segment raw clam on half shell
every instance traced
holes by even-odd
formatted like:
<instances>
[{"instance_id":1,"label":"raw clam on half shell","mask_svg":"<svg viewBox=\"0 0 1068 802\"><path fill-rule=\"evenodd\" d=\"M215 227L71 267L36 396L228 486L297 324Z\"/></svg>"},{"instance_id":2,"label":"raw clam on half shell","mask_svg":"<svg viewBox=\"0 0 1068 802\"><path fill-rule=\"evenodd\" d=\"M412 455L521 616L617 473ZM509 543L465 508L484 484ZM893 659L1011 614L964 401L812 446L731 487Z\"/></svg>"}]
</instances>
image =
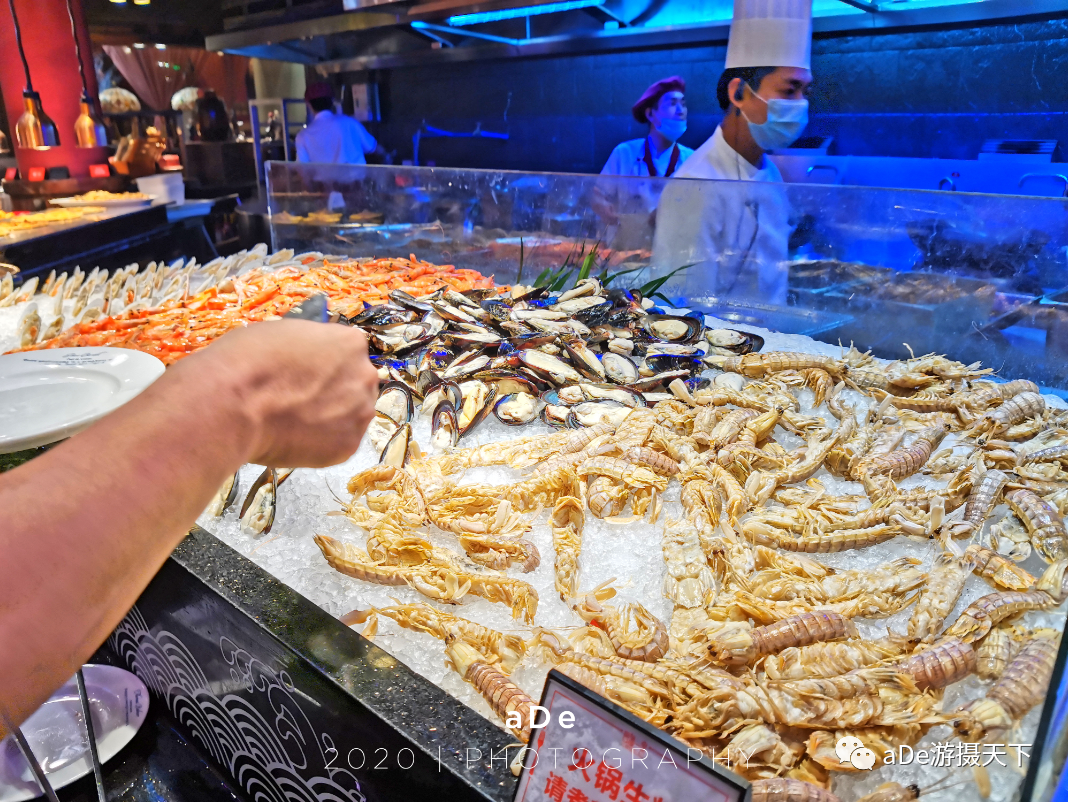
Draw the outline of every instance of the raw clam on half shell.
<instances>
[{"instance_id":1,"label":"raw clam on half shell","mask_svg":"<svg viewBox=\"0 0 1068 802\"><path fill-rule=\"evenodd\" d=\"M497 419L504 424L514 426L523 425L532 421L538 417L540 403L537 397L525 392L505 394L494 406L494 413Z\"/></svg>"}]
</instances>

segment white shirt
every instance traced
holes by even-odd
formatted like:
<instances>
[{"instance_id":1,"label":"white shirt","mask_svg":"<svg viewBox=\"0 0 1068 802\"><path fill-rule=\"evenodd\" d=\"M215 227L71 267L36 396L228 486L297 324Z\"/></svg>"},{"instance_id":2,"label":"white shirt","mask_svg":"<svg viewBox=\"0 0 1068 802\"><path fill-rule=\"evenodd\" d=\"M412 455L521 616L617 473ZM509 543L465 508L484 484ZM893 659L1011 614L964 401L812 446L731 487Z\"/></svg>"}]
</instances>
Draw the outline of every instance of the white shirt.
<instances>
[{"instance_id":1,"label":"white shirt","mask_svg":"<svg viewBox=\"0 0 1068 802\"><path fill-rule=\"evenodd\" d=\"M649 176L649 170L644 158L646 138L621 142L612 152L601 172L602 175ZM653 164L659 177L664 177L669 166L674 147L670 147L658 156L650 150ZM695 152L691 149L678 144L679 156L676 170Z\"/></svg>"},{"instance_id":2,"label":"white shirt","mask_svg":"<svg viewBox=\"0 0 1068 802\"><path fill-rule=\"evenodd\" d=\"M302 162L356 164L366 164L365 154L374 151L377 146L376 140L364 127L360 122L346 115L335 115L330 109L316 113L311 123L296 135L297 161Z\"/></svg>"},{"instance_id":3,"label":"white shirt","mask_svg":"<svg viewBox=\"0 0 1068 802\"><path fill-rule=\"evenodd\" d=\"M783 179L777 167L765 156L759 168L749 163L727 143L720 128L713 134L673 176L677 178L713 179L717 181L670 181L660 198L653 249L653 264L664 270L694 264L670 283L670 290L694 297L709 296L741 298L762 303L785 305L788 279L788 242L791 231L788 199L780 186Z\"/></svg>"},{"instance_id":4,"label":"white shirt","mask_svg":"<svg viewBox=\"0 0 1068 802\"><path fill-rule=\"evenodd\" d=\"M649 216L657 207L663 182L656 182L604 179L596 183L599 202L612 210L611 221L605 231L606 242L621 250L646 249L650 247L651 224ZM613 151L601 172L601 176L621 176L627 179L637 177L648 178L650 174L644 158L646 138L621 142ZM669 166L674 146L657 156L650 151L654 167L659 177L663 177ZM694 151L679 144L679 157L676 170Z\"/></svg>"}]
</instances>

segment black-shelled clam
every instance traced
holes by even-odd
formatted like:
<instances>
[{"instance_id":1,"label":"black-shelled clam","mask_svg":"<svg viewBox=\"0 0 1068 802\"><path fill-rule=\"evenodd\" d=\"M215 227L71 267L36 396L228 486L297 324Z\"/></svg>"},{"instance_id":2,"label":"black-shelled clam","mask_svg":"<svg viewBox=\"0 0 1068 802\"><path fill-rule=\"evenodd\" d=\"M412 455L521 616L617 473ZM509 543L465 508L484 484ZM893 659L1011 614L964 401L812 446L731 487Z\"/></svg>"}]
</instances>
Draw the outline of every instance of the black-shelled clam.
<instances>
[{"instance_id":1,"label":"black-shelled clam","mask_svg":"<svg viewBox=\"0 0 1068 802\"><path fill-rule=\"evenodd\" d=\"M472 314L473 310L456 306L442 300L430 302L434 311L446 321L455 322L475 323L479 318ZM479 312L485 312L480 308ZM488 318L488 313L485 313Z\"/></svg>"},{"instance_id":2,"label":"black-shelled clam","mask_svg":"<svg viewBox=\"0 0 1068 802\"><path fill-rule=\"evenodd\" d=\"M628 385L628 386L637 391L643 393L663 390L675 379L684 379L689 378L690 374L689 370L673 370L659 373L651 377L642 378Z\"/></svg>"},{"instance_id":3,"label":"black-shelled clam","mask_svg":"<svg viewBox=\"0 0 1068 802\"><path fill-rule=\"evenodd\" d=\"M618 384L631 384L637 381L639 377L637 365L628 356L612 352L603 355L601 360L607 378Z\"/></svg>"},{"instance_id":4,"label":"black-shelled clam","mask_svg":"<svg viewBox=\"0 0 1068 802\"><path fill-rule=\"evenodd\" d=\"M420 395L424 398L435 387L443 382L443 379L436 373L431 370L428 369L419 371L416 381L416 387Z\"/></svg>"},{"instance_id":5,"label":"black-shelled clam","mask_svg":"<svg viewBox=\"0 0 1068 802\"><path fill-rule=\"evenodd\" d=\"M532 349L551 344L556 340L556 336L540 332L531 332L526 334L513 336L508 340L509 344L513 346L518 350Z\"/></svg>"},{"instance_id":6,"label":"black-shelled clam","mask_svg":"<svg viewBox=\"0 0 1068 802\"><path fill-rule=\"evenodd\" d=\"M452 403L448 400L443 400L435 408L432 413L431 426L431 438L433 445L439 448L454 447L459 440L460 434L456 411Z\"/></svg>"},{"instance_id":7,"label":"black-shelled clam","mask_svg":"<svg viewBox=\"0 0 1068 802\"><path fill-rule=\"evenodd\" d=\"M563 384L567 382L573 382L582 380L582 376L572 367L560 359L552 355L536 349L525 349L519 355L525 366L538 373L543 375L556 384Z\"/></svg>"},{"instance_id":8,"label":"black-shelled clam","mask_svg":"<svg viewBox=\"0 0 1068 802\"><path fill-rule=\"evenodd\" d=\"M547 384L546 382L537 383L528 377L509 370L488 370L474 374L473 378L496 386L498 395L505 395L520 392L538 396Z\"/></svg>"},{"instance_id":9,"label":"black-shelled clam","mask_svg":"<svg viewBox=\"0 0 1068 802\"><path fill-rule=\"evenodd\" d=\"M667 342L682 343L694 343L700 338L704 328L702 322L694 317L666 315L657 315L649 314L642 320L642 326L645 332L653 339Z\"/></svg>"},{"instance_id":10,"label":"black-shelled clam","mask_svg":"<svg viewBox=\"0 0 1068 802\"><path fill-rule=\"evenodd\" d=\"M586 344L583 340L576 338L564 340L563 346L573 366L585 377L596 381L602 381L606 380L605 368L597 356Z\"/></svg>"},{"instance_id":11,"label":"black-shelled clam","mask_svg":"<svg viewBox=\"0 0 1068 802\"><path fill-rule=\"evenodd\" d=\"M490 412L497 394L497 388L480 381L470 381L463 384L460 389L464 391L462 395L462 405L457 407L458 413L457 419L461 438L474 431Z\"/></svg>"},{"instance_id":12,"label":"black-shelled clam","mask_svg":"<svg viewBox=\"0 0 1068 802\"><path fill-rule=\"evenodd\" d=\"M447 345L455 349L472 348L485 348L498 346L503 338L485 329L477 331L468 330L444 334L442 338Z\"/></svg>"},{"instance_id":13,"label":"black-shelled clam","mask_svg":"<svg viewBox=\"0 0 1068 802\"><path fill-rule=\"evenodd\" d=\"M692 374L700 371L703 367L699 359L693 357L667 354L648 354L645 358L645 364L654 374L663 372L684 370Z\"/></svg>"},{"instance_id":14,"label":"black-shelled clam","mask_svg":"<svg viewBox=\"0 0 1068 802\"><path fill-rule=\"evenodd\" d=\"M598 325L606 321L612 312L613 306L609 300L598 297L587 296L574 299L557 304L555 308L566 313L571 317L590 327Z\"/></svg>"},{"instance_id":15,"label":"black-shelled clam","mask_svg":"<svg viewBox=\"0 0 1068 802\"><path fill-rule=\"evenodd\" d=\"M704 336L712 347L726 350L738 355L744 355L761 349L764 345L764 338L758 335L733 329L707 329Z\"/></svg>"},{"instance_id":16,"label":"black-shelled clam","mask_svg":"<svg viewBox=\"0 0 1068 802\"><path fill-rule=\"evenodd\" d=\"M405 361L391 356L375 355L371 355L369 359L379 372L380 381L384 382L391 380L388 378L394 372L402 372L408 370Z\"/></svg>"},{"instance_id":17,"label":"black-shelled clam","mask_svg":"<svg viewBox=\"0 0 1068 802\"><path fill-rule=\"evenodd\" d=\"M447 322L433 310L422 316L421 322L428 326L432 336L436 337L446 328Z\"/></svg>"},{"instance_id":18,"label":"black-shelled clam","mask_svg":"<svg viewBox=\"0 0 1068 802\"><path fill-rule=\"evenodd\" d=\"M390 417L398 426L410 422L414 415L414 401L411 389L406 384L396 381L391 381L380 388L378 399L375 406L376 411Z\"/></svg>"},{"instance_id":19,"label":"black-shelled clam","mask_svg":"<svg viewBox=\"0 0 1068 802\"><path fill-rule=\"evenodd\" d=\"M411 310L395 304L384 304L370 307L349 320L350 324L362 327L369 326L382 326L392 324L413 322L416 318L416 313Z\"/></svg>"},{"instance_id":20,"label":"black-shelled clam","mask_svg":"<svg viewBox=\"0 0 1068 802\"><path fill-rule=\"evenodd\" d=\"M481 302L481 306L497 321L506 321L510 319L511 308L512 307L500 300L494 299L488 299Z\"/></svg>"},{"instance_id":21,"label":"black-shelled clam","mask_svg":"<svg viewBox=\"0 0 1068 802\"><path fill-rule=\"evenodd\" d=\"M390 298L396 304L417 312L424 313L433 311L433 307L428 302L420 300L401 290L394 290L388 294Z\"/></svg>"},{"instance_id":22,"label":"black-shelled clam","mask_svg":"<svg viewBox=\"0 0 1068 802\"><path fill-rule=\"evenodd\" d=\"M640 392L629 387L605 383L583 383L578 386L585 400L591 401L608 400L630 407L643 407L648 405Z\"/></svg>"},{"instance_id":23,"label":"black-shelled clam","mask_svg":"<svg viewBox=\"0 0 1068 802\"><path fill-rule=\"evenodd\" d=\"M226 479L205 511L206 514L212 517L217 517L222 515L236 502L239 490L238 473L235 472Z\"/></svg>"},{"instance_id":24,"label":"black-shelled clam","mask_svg":"<svg viewBox=\"0 0 1068 802\"><path fill-rule=\"evenodd\" d=\"M476 351L470 351L456 358L443 373L443 377L447 379L456 379L474 374L488 366L491 358Z\"/></svg>"},{"instance_id":25,"label":"black-shelled clam","mask_svg":"<svg viewBox=\"0 0 1068 802\"><path fill-rule=\"evenodd\" d=\"M444 371L456 357L455 352L442 345L432 344L422 352L419 360L418 369L420 372L427 371Z\"/></svg>"},{"instance_id":26,"label":"black-shelled clam","mask_svg":"<svg viewBox=\"0 0 1068 802\"><path fill-rule=\"evenodd\" d=\"M537 396L524 392L506 394L499 398L494 405L494 415L502 423L512 426L524 425L536 419L540 410L540 404Z\"/></svg>"},{"instance_id":27,"label":"black-shelled clam","mask_svg":"<svg viewBox=\"0 0 1068 802\"><path fill-rule=\"evenodd\" d=\"M473 288L460 293L475 303L480 303L484 300L500 297L499 292L496 288Z\"/></svg>"},{"instance_id":28,"label":"black-shelled clam","mask_svg":"<svg viewBox=\"0 0 1068 802\"><path fill-rule=\"evenodd\" d=\"M396 323L378 326L371 326L363 327L369 334L372 344L384 354L401 354L429 343L433 336L428 324L420 323Z\"/></svg>"},{"instance_id":29,"label":"black-shelled clam","mask_svg":"<svg viewBox=\"0 0 1068 802\"><path fill-rule=\"evenodd\" d=\"M584 428L596 425L607 420L617 425L630 413L633 407L610 400L600 400L598 401L586 401L569 408L567 423L568 428Z\"/></svg>"},{"instance_id":30,"label":"black-shelled clam","mask_svg":"<svg viewBox=\"0 0 1068 802\"><path fill-rule=\"evenodd\" d=\"M437 383L429 386L423 400L422 409L424 413L432 410L443 401L449 401L455 409L459 409L463 401L462 392L458 384L450 380L443 381L439 379Z\"/></svg>"},{"instance_id":31,"label":"black-shelled clam","mask_svg":"<svg viewBox=\"0 0 1068 802\"><path fill-rule=\"evenodd\" d=\"M463 401L463 395L460 386L454 381L448 380L444 382L445 398L450 401L458 411Z\"/></svg>"},{"instance_id":32,"label":"black-shelled clam","mask_svg":"<svg viewBox=\"0 0 1068 802\"><path fill-rule=\"evenodd\" d=\"M412 441L412 430L411 425L407 423L399 427L387 443L380 455L380 464L387 465L397 468L403 467L409 459Z\"/></svg>"},{"instance_id":33,"label":"black-shelled clam","mask_svg":"<svg viewBox=\"0 0 1068 802\"><path fill-rule=\"evenodd\" d=\"M254 481L247 494L240 511L241 526L244 531L256 534L266 534L270 532L276 519L278 487L292 474L293 469L278 469L269 467Z\"/></svg>"},{"instance_id":34,"label":"black-shelled clam","mask_svg":"<svg viewBox=\"0 0 1068 802\"><path fill-rule=\"evenodd\" d=\"M568 424L568 417L570 414L570 408L566 406L547 404L539 414L539 419L546 424L559 428L566 428Z\"/></svg>"},{"instance_id":35,"label":"black-shelled clam","mask_svg":"<svg viewBox=\"0 0 1068 802\"><path fill-rule=\"evenodd\" d=\"M683 380L686 386L691 393L696 393L697 391L709 388L712 384L712 380L706 377L694 376Z\"/></svg>"},{"instance_id":36,"label":"black-shelled clam","mask_svg":"<svg viewBox=\"0 0 1068 802\"><path fill-rule=\"evenodd\" d=\"M521 294L511 296L513 302L525 301L529 301L546 297L548 293L548 287L528 287Z\"/></svg>"}]
</instances>

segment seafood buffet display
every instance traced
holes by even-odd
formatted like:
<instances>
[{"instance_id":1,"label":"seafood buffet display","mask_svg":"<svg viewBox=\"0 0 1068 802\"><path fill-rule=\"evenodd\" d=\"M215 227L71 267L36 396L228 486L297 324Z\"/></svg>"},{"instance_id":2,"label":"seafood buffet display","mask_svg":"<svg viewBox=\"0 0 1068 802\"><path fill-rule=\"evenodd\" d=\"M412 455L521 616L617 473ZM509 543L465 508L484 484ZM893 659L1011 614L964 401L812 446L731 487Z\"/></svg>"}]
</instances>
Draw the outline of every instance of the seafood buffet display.
<instances>
[{"instance_id":1,"label":"seafood buffet display","mask_svg":"<svg viewBox=\"0 0 1068 802\"><path fill-rule=\"evenodd\" d=\"M754 799L876 800L947 796L966 783L990 799L1009 799L1022 776L1013 764L940 771L884 762L888 750L950 743L978 751L988 744L1026 743L1033 735L1061 637L1068 594L1068 433L1064 405L1028 381L997 382L989 370L930 355L889 363L802 337L732 329L586 276L569 288L501 287L475 271L400 259L358 260L258 249L216 262L73 274L0 286L0 318L17 313L16 347L117 344L176 360L237 325L277 318L312 294L325 291L340 322L365 330L382 380L376 417L360 450L344 465L319 471L246 466L222 488L200 522L229 544L526 742L529 710L550 665L754 781ZM834 747L845 736L875 753L877 769L865 773L843 762Z\"/></svg>"},{"instance_id":2,"label":"seafood buffet display","mask_svg":"<svg viewBox=\"0 0 1068 802\"><path fill-rule=\"evenodd\" d=\"M0 280L0 326L4 315L18 315L8 336L0 338L8 349L34 349L78 346L110 346L131 348L152 354L168 364L207 345L230 329L253 322L278 318L313 294L326 293L332 310L343 316L357 314L367 305L384 301L390 291L407 291L421 295L442 288L463 291L483 289L493 293L491 280L474 271L404 259L355 260L312 253L298 255L286 250L267 257L267 246L262 244L248 252L199 265L193 260L166 265L151 261L143 271L134 264L110 274L97 268L87 274L79 268L57 276L54 271L39 287L35 276L16 287L9 273Z\"/></svg>"},{"instance_id":3,"label":"seafood buffet display","mask_svg":"<svg viewBox=\"0 0 1068 802\"><path fill-rule=\"evenodd\" d=\"M660 313L631 292L611 292L589 279L558 295L519 286L491 298L448 291L422 299L400 296L359 318L382 352L379 415L358 454L343 467L315 472L247 469L224 487L202 525L462 699L528 740L528 710L550 665L756 782L755 798L882 800L892 791L932 797L966 783L1006 800L1020 779L1018 770L989 765L928 778L918 766L883 765L887 750L948 742L980 753L985 744L1026 743L1051 677L1068 595L1067 473L1068 413L1029 381L997 383L989 370L932 355L889 363L801 338L707 327L700 318ZM846 735L875 753L878 769L866 774L841 761L834 747Z\"/></svg>"}]
</instances>

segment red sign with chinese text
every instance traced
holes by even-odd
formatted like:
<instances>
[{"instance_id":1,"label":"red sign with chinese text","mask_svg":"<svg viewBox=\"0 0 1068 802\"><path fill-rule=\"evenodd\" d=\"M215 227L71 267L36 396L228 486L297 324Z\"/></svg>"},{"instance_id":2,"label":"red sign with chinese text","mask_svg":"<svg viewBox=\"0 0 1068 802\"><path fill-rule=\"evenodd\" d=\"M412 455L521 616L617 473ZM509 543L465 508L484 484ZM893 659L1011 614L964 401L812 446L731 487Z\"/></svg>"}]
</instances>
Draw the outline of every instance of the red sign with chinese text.
<instances>
[{"instance_id":1,"label":"red sign with chinese text","mask_svg":"<svg viewBox=\"0 0 1068 802\"><path fill-rule=\"evenodd\" d=\"M524 756L524 767L515 798L516 802L667 802L671 800L700 800L704 802L738 802L744 798L749 785L743 778L714 764L702 752L687 747L556 672L549 673L541 705L549 711L545 727L534 729L531 744Z\"/></svg>"}]
</instances>

